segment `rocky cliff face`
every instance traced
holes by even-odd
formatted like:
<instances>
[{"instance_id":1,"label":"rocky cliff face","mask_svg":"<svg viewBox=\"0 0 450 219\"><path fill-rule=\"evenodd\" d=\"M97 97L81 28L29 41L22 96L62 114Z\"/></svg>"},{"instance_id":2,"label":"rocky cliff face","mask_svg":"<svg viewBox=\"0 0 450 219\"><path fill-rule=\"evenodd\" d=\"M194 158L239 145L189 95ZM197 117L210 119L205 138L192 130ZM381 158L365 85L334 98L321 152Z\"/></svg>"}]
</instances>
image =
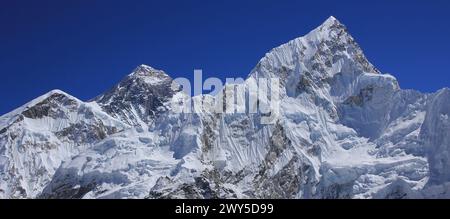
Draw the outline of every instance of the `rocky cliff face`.
<instances>
[{"instance_id":1,"label":"rocky cliff face","mask_svg":"<svg viewBox=\"0 0 450 219\"><path fill-rule=\"evenodd\" d=\"M380 73L367 59L344 25L332 17L305 36L295 39L268 52L251 72L243 84L247 88L262 78L280 78L280 109L273 124L261 124L262 113L219 113L198 106L198 102L209 103L224 97L206 95L190 98L180 88L165 72L141 65L109 91L88 102L83 102L60 91L53 91L0 118L0 197L5 198L268 198L411 198L448 197L450 180L449 164L450 142L447 134L450 130L448 119L450 105L448 88L432 94L424 94L411 90L402 90L394 76ZM174 109L191 99L196 113L175 113ZM238 97L249 96L248 89L245 94ZM224 90L234 87L229 84Z\"/></svg>"}]
</instances>

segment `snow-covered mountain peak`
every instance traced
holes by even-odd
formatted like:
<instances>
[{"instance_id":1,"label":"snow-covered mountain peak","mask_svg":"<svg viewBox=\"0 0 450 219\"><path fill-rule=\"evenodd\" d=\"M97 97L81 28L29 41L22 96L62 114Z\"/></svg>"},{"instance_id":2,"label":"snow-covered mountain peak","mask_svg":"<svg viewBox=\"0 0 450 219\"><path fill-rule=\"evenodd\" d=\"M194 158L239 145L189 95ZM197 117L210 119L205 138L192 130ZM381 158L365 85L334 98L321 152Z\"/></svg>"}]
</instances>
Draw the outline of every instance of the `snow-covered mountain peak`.
<instances>
[{"instance_id":1,"label":"snow-covered mountain peak","mask_svg":"<svg viewBox=\"0 0 450 219\"><path fill-rule=\"evenodd\" d=\"M123 80L139 80L150 85L157 85L172 80L169 75L167 75L164 71L160 70L158 70L149 66L145 65L142 64L135 68L132 73L127 76L128 77Z\"/></svg>"},{"instance_id":2,"label":"snow-covered mountain peak","mask_svg":"<svg viewBox=\"0 0 450 219\"><path fill-rule=\"evenodd\" d=\"M32 100L18 108L0 117L0 128L10 125L15 120L20 116L30 117L41 116L38 112L45 113L51 110L47 103L62 104L67 104L71 103L74 104L81 103L82 101L72 96L61 90L56 89L48 92Z\"/></svg>"},{"instance_id":3,"label":"snow-covered mountain peak","mask_svg":"<svg viewBox=\"0 0 450 219\"><path fill-rule=\"evenodd\" d=\"M326 19L324 23L331 22L337 22L335 21L340 22L335 18L337 17L335 17L331 15L331 16L327 18L327 21Z\"/></svg>"},{"instance_id":4,"label":"snow-covered mountain peak","mask_svg":"<svg viewBox=\"0 0 450 219\"><path fill-rule=\"evenodd\" d=\"M80 100L67 93L63 91L58 89L54 89L34 99L23 106L23 107L27 108L32 107L48 99L59 97L63 97L69 99L79 102L81 102Z\"/></svg>"},{"instance_id":5,"label":"snow-covered mountain peak","mask_svg":"<svg viewBox=\"0 0 450 219\"><path fill-rule=\"evenodd\" d=\"M70 96L68 97L76 98L59 89L54 89L50 91L43 95L44 96L50 96L56 94L60 94L66 96Z\"/></svg>"},{"instance_id":6,"label":"snow-covered mountain peak","mask_svg":"<svg viewBox=\"0 0 450 219\"><path fill-rule=\"evenodd\" d=\"M450 101L450 91L447 87L431 95L409 90L402 90L393 76L382 74L366 59L361 49L344 26L335 17L330 17L318 27L305 35L273 49L262 58L245 83L249 85L261 78L278 78L282 88L279 111L274 124L260 124L263 114L239 113L178 113L177 107L181 107L185 100L192 100L194 107L200 108L196 100L203 101L203 106L210 106L216 99L203 96L192 97L181 92L180 87L164 72L142 64L110 90L89 102L83 102L59 90L52 91L0 118L0 198L177 198L363 198L448 197L450 193Z\"/></svg>"},{"instance_id":7,"label":"snow-covered mountain peak","mask_svg":"<svg viewBox=\"0 0 450 219\"><path fill-rule=\"evenodd\" d=\"M180 87L173 83L173 79L164 72L145 65L140 65L131 73L110 90L94 99L105 111L120 120L132 125L144 127L152 123L153 119L161 112L167 110L166 102L170 100L175 93L180 91Z\"/></svg>"},{"instance_id":8,"label":"snow-covered mountain peak","mask_svg":"<svg viewBox=\"0 0 450 219\"><path fill-rule=\"evenodd\" d=\"M270 51L263 57L252 71L249 77L260 78L279 78L282 85L286 90L287 95L291 96L295 96L299 93L306 91L313 93L327 93L331 88L333 95L339 96L353 92L347 89L351 88L350 84L358 80L358 76L365 73L374 74L380 73L366 58L362 50L347 30L347 28L334 17L330 17L324 22L316 28L304 36L297 38L275 48ZM346 91L341 89L345 87ZM326 89L321 91L318 89Z\"/></svg>"},{"instance_id":9,"label":"snow-covered mountain peak","mask_svg":"<svg viewBox=\"0 0 450 219\"><path fill-rule=\"evenodd\" d=\"M142 70L143 71L156 71L156 69L150 66L145 64L140 64L142 65L137 66L134 71L134 72Z\"/></svg>"},{"instance_id":10,"label":"snow-covered mountain peak","mask_svg":"<svg viewBox=\"0 0 450 219\"><path fill-rule=\"evenodd\" d=\"M134 69L130 75L150 75L155 72L159 72L162 70L158 70L150 66L143 64L141 64Z\"/></svg>"},{"instance_id":11,"label":"snow-covered mountain peak","mask_svg":"<svg viewBox=\"0 0 450 219\"><path fill-rule=\"evenodd\" d=\"M334 28L342 29L344 30L346 29L344 25L338 20L333 16L331 16L326 20L317 28L315 29L319 29L323 31L330 30Z\"/></svg>"}]
</instances>

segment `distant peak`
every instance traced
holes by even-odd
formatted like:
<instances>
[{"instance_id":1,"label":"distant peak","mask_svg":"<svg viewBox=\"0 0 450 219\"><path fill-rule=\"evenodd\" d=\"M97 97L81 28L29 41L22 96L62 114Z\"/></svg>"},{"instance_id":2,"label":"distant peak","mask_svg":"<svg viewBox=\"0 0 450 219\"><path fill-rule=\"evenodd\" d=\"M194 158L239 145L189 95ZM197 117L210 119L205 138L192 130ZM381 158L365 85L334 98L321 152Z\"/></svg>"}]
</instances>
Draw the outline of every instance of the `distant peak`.
<instances>
[{"instance_id":1,"label":"distant peak","mask_svg":"<svg viewBox=\"0 0 450 219\"><path fill-rule=\"evenodd\" d=\"M54 89L50 91L43 95L46 96L51 96L55 94L60 94L66 96L70 96L70 95L63 91L58 89Z\"/></svg>"},{"instance_id":2,"label":"distant peak","mask_svg":"<svg viewBox=\"0 0 450 219\"><path fill-rule=\"evenodd\" d=\"M338 20L333 16L331 16L323 22L318 28L321 30L336 28L346 29L345 28L345 26Z\"/></svg>"},{"instance_id":3,"label":"distant peak","mask_svg":"<svg viewBox=\"0 0 450 219\"><path fill-rule=\"evenodd\" d=\"M140 84L138 83L144 82L145 84L154 85L158 85L163 84L168 81L171 81L171 77L164 72L164 71L156 69L147 65L142 64L138 66L128 75L119 83L119 86L123 86L123 84L127 84L130 82Z\"/></svg>"},{"instance_id":4,"label":"distant peak","mask_svg":"<svg viewBox=\"0 0 450 219\"><path fill-rule=\"evenodd\" d=\"M150 66L143 64L142 64L138 66L133 70L133 73L148 73L157 71L160 71Z\"/></svg>"},{"instance_id":5,"label":"distant peak","mask_svg":"<svg viewBox=\"0 0 450 219\"><path fill-rule=\"evenodd\" d=\"M62 97L75 100L78 101L82 102L75 97L61 90L57 89L54 89L50 91L31 101L28 105L34 105L49 98L58 97Z\"/></svg>"},{"instance_id":6,"label":"distant peak","mask_svg":"<svg viewBox=\"0 0 450 219\"><path fill-rule=\"evenodd\" d=\"M359 46L348 31L345 25L343 24L333 16L330 16L321 24L305 35L294 39L271 50L261 59L256 67L251 71L250 76L261 77L272 77L274 72L273 69L281 68L280 73L285 74L287 71L296 70L299 60L304 63L309 62L314 63L322 61L322 73L332 65L338 57L349 57L351 61L358 64L365 72L376 73L380 73L366 58ZM304 66L299 65L303 71Z\"/></svg>"},{"instance_id":7,"label":"distant peak","mask_svg":"<svg viewBox=\"0 0 450 219\"><path fill-rule=\"evenodd\" d=\"M60 102L69 100L74 103L81 103L82 101L70 95L65 92L58 89L54 89L32 100L18 108L4 115L0 118L0 127L5 125L5 124L9 123L13 120L19 115L24 113L31 108L33 108L38 105L46 102L53 101L58 101Z\"/></svg>"},{"instance_id":8,"label":"distant peak","mask_svg":"<svg viewBox=\"0 0 450 219\"><path fill-rule=\"evenodd\" d=\"M327 19L324 23L331 22L340 22L333 16L331 16L328 18Z\"/></svg>"}]
</instances>

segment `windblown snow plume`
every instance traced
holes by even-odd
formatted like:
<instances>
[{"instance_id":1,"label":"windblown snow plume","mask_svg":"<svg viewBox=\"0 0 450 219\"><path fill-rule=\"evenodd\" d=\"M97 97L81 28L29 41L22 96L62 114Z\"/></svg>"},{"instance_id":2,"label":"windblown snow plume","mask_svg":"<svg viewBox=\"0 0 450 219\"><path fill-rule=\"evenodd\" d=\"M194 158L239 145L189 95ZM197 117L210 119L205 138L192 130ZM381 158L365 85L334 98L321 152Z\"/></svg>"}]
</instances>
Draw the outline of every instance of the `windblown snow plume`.
<instances>
[{"instance_id":1,"label":"windblown snow plume","mask_svg":"<svg viewBox=\"0 0 450 219\"><path fill-rule=\"evenodd\" d=\"M450 90L446 88L430 94L401 89L395 77L380 72L367 59L344 25L331 16L321 25L306 35L271 50L257 64L242 85L249 86L262 78L279 78L280 108L275 121L271 124L260 124L262 114L240 113L218 113L203 108L193 113L174 113L174 109L191 100L195 109L196 103L216 101L220 96L203 95L192 97L182 92L181 86L163 71L141 65L110 90L88 102L84 102L61 91L52 91L7 114L0 117L0 198L450 198Z\"/></svg>"}]
</instances>

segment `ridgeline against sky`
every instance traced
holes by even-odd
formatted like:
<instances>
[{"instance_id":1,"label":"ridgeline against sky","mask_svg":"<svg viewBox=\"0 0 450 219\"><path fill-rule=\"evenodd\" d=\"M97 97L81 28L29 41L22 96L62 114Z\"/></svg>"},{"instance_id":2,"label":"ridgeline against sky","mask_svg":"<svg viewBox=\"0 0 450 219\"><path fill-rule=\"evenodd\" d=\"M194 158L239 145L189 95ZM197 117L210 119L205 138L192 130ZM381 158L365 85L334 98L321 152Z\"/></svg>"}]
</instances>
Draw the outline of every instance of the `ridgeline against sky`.
<instances>
[{"instance_id":1,"label":"ridgeline against sky","mask_svg":"<svg viewBox=\"0 0 450 219\"><path fill-rule=\"evenodd\" d=\"M401 86L426 92L433 92L440 88L450 86L448 68L450 45L450 13L450 3L446 1L421 2L409 1L375 1L371 3L356 1L203 1L78 1L73 2L44 0L46 1L4 1L0 9L0 70L2 78L0 85L0 114L6 113L32 99L55 88L61 89L84 100L91 99L125 76L135 66L144 63L165 71L172 77L192 77L194 68L203 69L204 77L245 77L265 52L274 47L305 34L332 14L347 25L371 62L379 68L381 72L393 74L401 81Z\"/></svg>"}]
</instances>

